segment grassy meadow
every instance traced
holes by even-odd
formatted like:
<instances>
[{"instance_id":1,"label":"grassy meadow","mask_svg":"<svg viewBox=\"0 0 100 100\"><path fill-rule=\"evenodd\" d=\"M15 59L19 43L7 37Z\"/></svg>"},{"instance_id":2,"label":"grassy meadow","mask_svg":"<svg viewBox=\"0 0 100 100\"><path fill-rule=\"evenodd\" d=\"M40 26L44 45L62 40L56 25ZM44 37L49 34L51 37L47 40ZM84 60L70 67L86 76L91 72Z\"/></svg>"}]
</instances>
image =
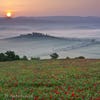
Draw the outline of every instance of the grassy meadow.
<instances>
[{"instance_id":1,"label":"grassy meadow","mask_svg":"<svg viewBox=\"0 0 100 100\"><path fill-rule=\"evenodd\" d=\"M0 62L0 100L100 100L100 60L86 59L67 59L63 60L59 59L61 60L44 60L36 61L38 60L28 61L20 61L4 62Z\"/></svg>"}]
</instances>

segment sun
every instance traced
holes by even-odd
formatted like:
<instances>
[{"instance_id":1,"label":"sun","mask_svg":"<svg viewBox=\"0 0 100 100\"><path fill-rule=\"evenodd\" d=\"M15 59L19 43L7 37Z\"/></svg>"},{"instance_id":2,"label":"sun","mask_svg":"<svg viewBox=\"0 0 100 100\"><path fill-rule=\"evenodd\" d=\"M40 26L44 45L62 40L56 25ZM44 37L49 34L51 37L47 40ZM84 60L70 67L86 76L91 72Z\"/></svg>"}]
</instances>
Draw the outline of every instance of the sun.
<instances>
[{"instance_id":1,"label":"sun","mask_svg":"<svg viewBox=\"0 0 100 100\"><path fill-rule=\"evenodd\" d=\"M10 18L12 17L12 13L10 11L6 13L6 15L9 19Z\"/></svg>"}]
</instances>

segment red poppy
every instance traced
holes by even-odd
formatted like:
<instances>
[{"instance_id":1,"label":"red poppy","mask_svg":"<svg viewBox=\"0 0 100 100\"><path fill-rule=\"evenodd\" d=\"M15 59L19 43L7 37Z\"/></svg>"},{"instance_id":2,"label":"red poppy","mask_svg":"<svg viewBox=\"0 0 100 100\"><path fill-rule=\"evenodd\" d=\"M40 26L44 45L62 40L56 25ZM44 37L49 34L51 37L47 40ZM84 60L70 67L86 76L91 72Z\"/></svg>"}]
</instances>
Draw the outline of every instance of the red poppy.
<instances>
[{"instance_id":1,"label":"red poppy","mask_svg":"<svg viewBox=\"0 0 100 100\"><path fill-rule=\"evenodd\" d=\"M36 96L35 95L34 100L39 100L39 98L40 97Z\"/></svg>"},{"instance_id":2,"label":"red poppy","mask_svg":"<svg viewBox=\"0 0 100 100\"><path fill-rule=\"evenodd\" d=\"M55 92L56 94L60 94L60 92L56 90Z\"/></svg>"},{"instance_id":3,"label":"red poppy","mask_svg":"<svg viewBox=\"0 0 100 100\"><path fill-rule=\"evenodd\" d=\"M12 97L12 100L14 100L16 99Z\"/></svg>"},{"instance_id":4,"label":"red poppy","mask_svg":"<svg viewBox=\"0 0 100 100\"><path fill-rule=\"evenodd\" d=\"M99 97L94 100L100 100L100 97Z\"/></svg>"},{"instance_id":5,"label":"red poppy","mask_svg":"<svg viewBox=\"0 0 100 100\"><path fill-rule=\"evenodd\" d=\"M71 95L73 98L75 95L75 93L73 91Z\"/></svg>"},{"instance_id":6,"label":"red poppy","mask_svg":"<svg viewBox=\"0 0 100 100\"><path fill-rule=\"evenodd\" d=\"M65 92L66 96L68 93L69 92Z\"/></svg>"},{"instance_id":7,"label":"red poppy","mask_svg":"<svg viewBox=\"0 0 100 100\"><path fill-rule=\"evenodd\" d=\"M50 96L50 99L52 99L52 96Z\"/></svg>"},{"instance_id":8,"label":"red poppy","mask_svg":"<svg viewBox=\"0 0 100 100\"><path fill-rule=\"evenodd\" d=\"M94 84L94 86L95 88L97 84Z\"/></svg>"}]
</instances>

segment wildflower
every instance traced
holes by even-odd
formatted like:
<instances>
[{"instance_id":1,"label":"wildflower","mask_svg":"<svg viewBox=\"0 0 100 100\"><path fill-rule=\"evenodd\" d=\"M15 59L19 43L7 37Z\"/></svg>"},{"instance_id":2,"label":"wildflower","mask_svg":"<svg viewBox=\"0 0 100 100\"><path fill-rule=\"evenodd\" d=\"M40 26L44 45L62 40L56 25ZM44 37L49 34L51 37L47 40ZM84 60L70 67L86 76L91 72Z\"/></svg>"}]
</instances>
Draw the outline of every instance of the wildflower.
<instances>
[{"instance_id":1,"label":"wildflower","mask_svg":"<svg viewBox=\"0 0 100 100\"><path fill-rule=\"evenodd\" d=\"M68 91L72 90L71 89L70 85L68 88Z\"/></svg>"},{"instance_id":2,"label":"wildflower","mask_svg":"<svg viewBox=\"0 0 100 100\"><path fill-rule=\"evenodd\" d=\"M99 97L94 100L100 100L100 97Z\"/></svg>"},{"instance_id":3,"label":"wildflower","mask_svg":"<svg viewBox=\"0 0 100 100\"><path fill-rule=\"evenodd\" d=\"M15 100L14 96L13 98L12 96L12 100Z\"/></svg>"},{"instance_id":4,"label":"wildflower","mask_svg":"<svg viewBox=\"0 0 100 100\"><path fill-rule=\"evenodd\" d=\"M52 99L52 95L50 95L50 99Z\"/></svg>"},{"instance_id":5,"label":"wildflower","mask_svg":"<svg viewBox=\"0 0 100 100\"><path fill-rule=\"evenodd\" d=\"M94 84L94 87L96 87L96 84Z\"/></svg>"},{"instance_id":6,"label":"wildflower","mask_svg":"<svg viewBox=\"0 0 100 100\"><path fill-rule=\"evenodd\" d=\"M40 97L36 96L35 95L34 100L39 100L39 98Z\"/></svg>"},{"instance_id":7,"label":"wildflower","mask_svg":"<svg viewBox=\"0 0 100 100\"><path fill-rule=\"evenodd\" d=\"M75 95L75 93L73 91L71 95L73 98Z\"/></svg>"},{"instance_id":8,"label":"wildflower","mask_svg":"<svg viewBox=\"0 0 100 100\"><path fill-rule=\"evenodd\" d=\"M66 96L68 93L69 92L65 92Z\"/></svg>"},{"instance_id":9,"label":"wildflower","mask_svg":"<svg viewBox=\"0 0 100 100\"><path fill-rule=\"evenodd\" d=\"M60 94L60 92L56 90L55 92L56 94Z\"/></svg>"}]
</instances>

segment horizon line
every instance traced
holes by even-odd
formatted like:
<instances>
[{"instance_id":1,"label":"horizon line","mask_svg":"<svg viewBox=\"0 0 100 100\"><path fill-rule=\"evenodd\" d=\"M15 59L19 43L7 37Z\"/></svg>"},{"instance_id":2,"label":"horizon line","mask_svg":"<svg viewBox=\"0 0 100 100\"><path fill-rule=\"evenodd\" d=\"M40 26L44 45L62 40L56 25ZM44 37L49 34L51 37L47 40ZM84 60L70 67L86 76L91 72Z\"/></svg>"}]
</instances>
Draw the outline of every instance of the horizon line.
<instances>
[{"instance_id":1,"label":"horizon line","mask_svg":"<svg viewBox=\"0 0 100 100\"><path fill-rule=\"evenodd\" d=\"M89 17L95 17L100 18L100 16L73 16L75 15L71 16L65 16L61 15L59 16L53 15L49 15L51 16L16 16L14 17L14 16L10 18L18 18L24 17L27 18L31 18L44 17L84 17L82 18ZM4 16L0 16L0 18L7 18Z\"/></svg>"}]
</instances>

